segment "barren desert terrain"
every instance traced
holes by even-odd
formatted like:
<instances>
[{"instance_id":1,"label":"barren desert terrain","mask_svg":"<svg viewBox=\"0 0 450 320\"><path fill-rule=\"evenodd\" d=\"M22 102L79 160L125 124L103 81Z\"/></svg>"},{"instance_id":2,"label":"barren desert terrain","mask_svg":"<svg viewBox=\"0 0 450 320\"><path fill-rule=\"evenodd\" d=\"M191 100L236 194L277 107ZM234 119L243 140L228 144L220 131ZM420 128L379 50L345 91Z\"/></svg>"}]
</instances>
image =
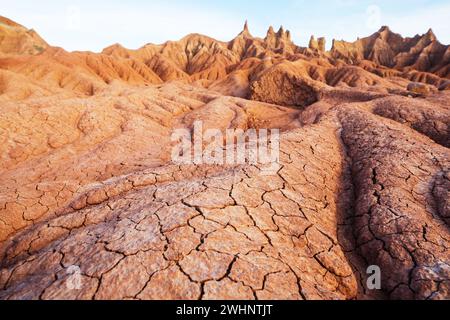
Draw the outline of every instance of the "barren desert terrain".
<instances>
[{"instance_id":1,"label":"barren desert terrain","mask_svg":"<svg viewBox=\"0 0 450 320\"><path fill-rule=\"evenodd\" d=\"M308 48L293 44L289 30L269 28L265 38L253 37L246 23L240 35L226 43L196 33L161 45L148 44L134 51L115 44L98 53L69 51L49 45L37 32L0 16L0 299L339 299L450 299L450 47L440 43L432 31L407 39L385 27L374 34L353 43L335 40L327 52L324 39L312 37ZM195 122L201 120L204 129L280 129L280 167L272 175L264 175L260 165L177 164L172 161L174 129L192 130ZM378 266L382 273L381 291L367 289L368 266Z\"/></svg>"}]
</instances>

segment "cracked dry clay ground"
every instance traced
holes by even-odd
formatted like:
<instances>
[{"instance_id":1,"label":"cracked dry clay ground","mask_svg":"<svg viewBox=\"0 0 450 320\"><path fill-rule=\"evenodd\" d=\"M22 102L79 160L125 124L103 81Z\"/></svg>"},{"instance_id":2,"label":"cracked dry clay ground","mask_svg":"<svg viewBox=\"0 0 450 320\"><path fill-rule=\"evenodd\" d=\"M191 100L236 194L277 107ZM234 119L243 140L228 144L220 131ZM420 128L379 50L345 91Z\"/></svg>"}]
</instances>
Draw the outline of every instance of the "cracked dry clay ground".
<instances>
[{"instance_id":1,"label":"cracked dry clay ground","mask_svg":"<svg viewBox=\"0 0 450 320\"><path fill-rule=\"evenodd\" d=\"M143 113L146 104L140 100L134 104L133 112L123 113L117 101L103 107L117 112L118 125L98 121L99 130L85 130L66 141L52 142L39 153L20 150L31 159L11 158L2 175L2 193L9 196L3 205L0 292L0 299L361 299L369 298L418 299L448 299L450 295L449 171L448 128L449 111L447 105L400 97L387 97L364 103L339 104L324 112L320 106L310 106L310 113L319 108L315 123L300 127L302 112L233 98L213 97L193 89L179 91L169 99L167 86L151 91L170 101L161 108L172 106L181 99L179 111L167 114L167 119L154 119L156 113ZM266 127L269 123L284 130L281 139L281 169L272 176L261 175L258 166L219 167L209 166L178 166L166 164L170 128L180 125L188 127L200 117L211 127ZM165 129L151 127L161 147L155 150L154 142L141 139L142 145L129 144L126 151L115 147L145 134L137 125L155 125L156 121ZM382 269L382 291L367 291L365 284L367 266L376 264ZM73 124L90 123L102 118L102 112L84 105L72 115ZM82 289L70 289L70 266L80 267ZM30 117L42 116L33 105L23 111L34 110ZM410 110L407 117L403 114L402 101ZM50 181L67 181L57 188ZM71 159L70 165L61 163L60 159ZM90 115L80 122L79 114ZM45 206L46 210L38 211L39 204ZM114 157L102 159L101 154Z\"/></svg>"}]
</instances>

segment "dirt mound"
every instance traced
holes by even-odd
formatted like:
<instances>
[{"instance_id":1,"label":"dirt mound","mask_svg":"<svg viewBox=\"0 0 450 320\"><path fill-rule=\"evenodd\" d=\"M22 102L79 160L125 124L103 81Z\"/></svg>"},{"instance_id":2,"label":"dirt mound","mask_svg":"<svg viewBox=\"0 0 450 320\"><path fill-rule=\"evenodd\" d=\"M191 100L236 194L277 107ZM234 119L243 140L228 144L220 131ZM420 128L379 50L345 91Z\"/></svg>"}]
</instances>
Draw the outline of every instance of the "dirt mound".
<instances>
[{"instance_id":1,"label":"dirt mound","mask_svg":"<svg viewBox=\"0 0 450 320\"><path fill-rule=\"evenodd\" d=\"M285 62L273 66L260 74L250 85L250 98L253 100L262 101L275 104L282 105L298 106L303 107L318 101L319 97L319 91L323 84L314 80L310 79L302 65L289 62Z\"/></svg>"}]
</instances>

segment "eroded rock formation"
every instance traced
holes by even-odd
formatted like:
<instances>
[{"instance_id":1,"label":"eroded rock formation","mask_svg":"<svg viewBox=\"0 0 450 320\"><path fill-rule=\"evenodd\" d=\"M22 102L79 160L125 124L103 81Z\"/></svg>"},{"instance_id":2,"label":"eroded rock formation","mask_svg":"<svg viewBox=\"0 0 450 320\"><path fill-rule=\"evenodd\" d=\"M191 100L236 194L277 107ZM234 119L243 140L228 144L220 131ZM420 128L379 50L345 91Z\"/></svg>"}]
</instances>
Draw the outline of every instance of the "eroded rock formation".
<instances>
[{"instance_id":1,"label":"eroded rock formation","mask_svg":"<svg viewBox=\"0 0 450 320\"><path fill-rule=\"evenodd\" d=\"M426 74L423 64L414 62L410 70L403 70L399 58L408 46L432 48L439 47L432 35L406 40L384 29L371 38L352 45L336 42L331 53L324 52L321 42L309 49L296 47L282 27L277 33L270 27L265 40L253 37L246 23L243 32L228 44L200 35L190 35L179 41L129 50L115 44L99 54L80 52L70 53L50 46L42 52L31 52L21 45L9 53L10 44L0 41L0 111L0 299L450 299L450 274L449 191L450 91L438 91L436 85L445 86L448 64L443 57L434 59ZM280 129L280 168L267 176L262 165L176 165L171 160L173 129L192 129L198 119L206 129ZM381 269L382 290L370 290L366 284L368 267L374 265ZM412 80L428 92L407 91Z\"/></svg>"},{"instance_id":2,"label":"eroded rock formation","mask_svg":"<svg viewBox=\"0 0 450 320\"><path fill-rule=\"evenodd\" d=\"M323 37L321 37L316 40L313 34L310 39L309 45L309 49L314 50L320 51L321 52L325 52L326 48L325 49L326 43L326 39Z\"/></svg>"},{"instance_id":3,"label":"eroded rock formation","mask_svg":"<svg viewBox=\"0 0 450 320\"><path fill-rule=\"evenodd\" d=\"M33 55L38 54L44 51L49 45L33 30L29 30L17 23L5 17L0 16L0 53L16 53L29 54Z\"/></svg>"},{"instance_id":4,"label":"eroded rock formation","mask_svg":"<svg viewBox=\"0 0 450 320\"><path fill-rule=\"evenodd\" d=\"M449 61L450 63L449 46L444 45L439 42L431 29L422 36L418 35L412 38L404 38L397 34L391 31L388 27L384 26L376 33L368 37L359 39L355 42L351 43L343 41L334 41L331 51L332 56L343 59L353 64L358 63L366 59L374 62L380 65L401 70L414 70L433 73L443 77L449 77Z\"/></svg>"}]
</instances>

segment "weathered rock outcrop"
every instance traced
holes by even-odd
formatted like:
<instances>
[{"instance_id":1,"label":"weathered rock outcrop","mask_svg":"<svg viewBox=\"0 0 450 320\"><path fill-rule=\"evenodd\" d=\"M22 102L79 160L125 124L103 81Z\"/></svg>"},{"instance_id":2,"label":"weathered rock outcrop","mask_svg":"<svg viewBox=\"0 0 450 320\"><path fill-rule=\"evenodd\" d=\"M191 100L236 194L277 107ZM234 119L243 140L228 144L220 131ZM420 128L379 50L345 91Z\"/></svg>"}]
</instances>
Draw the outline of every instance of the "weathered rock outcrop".
<instances>
[{"instance_id":1,"label":"weathered rock outcrop","mask_svg":"<svg viewBox=\"0 0 450 320\"><path fill-rule=\"evenodd\" d=\"M329 86L358 88L363 90L396 92L405 91L410 82L425 83L441 89L445 87L450 59L448 48L440 44L431 31L422 37L404 38L392 32L386 27L370 37L361 39L353 43L334 41L332 51L326 52L325 39L312 37L309 49L296 46L291 39L291 34L282 27L276 32L270 27L265 38L261 39L253 36L246 22L240 35L227 43L197 34L191 34L178 41L170 41L160 45L148 44L137 50L129 50L118 44L105 48L101 54L86 52L69 53L59 48L50 47L35 34L29 35L27 29L3 18L3 28L6 35L0 44L3 51L9 53L9 57L0 59L1 76L0 91L2 98L13 99L57 94L71 95L74 91L79 95L89 96L113 82L123 82L136 85L147 85L170 81L180 81L212 88L224 94L249 98L255 90L251 87L272 65L287 63L309 64L305 70L300 71L301 85L319 82ZM306 103L298 103L296 98L290 99L281 98L276 100L263 97L283 95L276 85L262 89L275 91L255 94L261 101L305 105L315 100L308 98ZM29 78L22 89L14 85L22 77ZM21 53L43 53L29 59ZM289 73L281 77L290 82L296 82Z\"/></svg>"},{"instance_id":2,"label":"weathered rock outcrop","mask_svg":"<svg viewBox=\"0 0 450 320\"><path fill-rule=\"evenodd\" d=\"M24 54L29 54L33 55L41 53L49 46L34 30L29 30L17 23L7 18L0 16L0 53L9 54L13 54L17 53Z\"/></svg>"},{"instance_id":3,"label":"weathered rock outcrop","mask_svg":"<svg viewBox=\"0 0 450 320\"><path fill-rule=\"evenodd\" d=\"M14 51L0 56L0 299L315 299L407 299L434 300L450 298L450 151L450 93L445 87L447 81L436 74L419 71L447 63L444 57L432 59L430 64L420 57L399 70L380 65L400 63L399 53L411 44L421 55L441 51L433 35L405 40L384 28L375 36L350 45L335 42L334 54L324 52L320 41L303 50L292 43L289 32L269 30L266 39L254 38L246 24L239 36L227 43L199 35L190 35L179 41L129 50L115 44L100 54L67 51L49 46L42 53L29 51L30 38L17 47L0 41L0 49ZM280 129L279 161L274 168L258 163L175 164L172 158L174 129L194 133L196 121L202 121L202 128L224 133L228 129ZM381 271L381 289L373 290L367 286L368 268L375 266ZM244 139L248 154L256 155L267 141ZM407 84L417 81L430 91L422 95ZM216 151L235 149L236 140L226 146L218 138ZM1 20L15 29L20 34L24 30L7 20Z\"/></svg>"},{"instance_id":4,"label":"weathered rock outcrop","mask_svg":"<svg viewBox=\"0 0 450 320\"><path fill-rule=\"evenodd\" d=\"M449 46L442 45L438 40L431 29L425 34L421 36L418 35L413 38L403 38L398 34L394 33L387 27L382 27L379 31L368 37L359 39L354 43L334 40L331 55L336 58L342 59L350 63L355 64L361 62L363 59L372 61L380 65L401 70L413 70L434 73L442 77L449 77L449 62L450 64Z\"/></svg>"},{"instance_id":5,"label":"weathered rock outcrop","mask_svg":"<svg viewBox=\"0 0 450 320\"><path fill-rule=\"evenodd\" d=\"M316 50L320 52L325 52L326 48L326 41L324 37L321 37L316 40L313 34L310 39L309 45L309 49L314 50Z\"/></svg>"},{"instance_id":6,"label":"weathered rock outcrop","mask_svg":"<svg viewBox=\"0 0 450 320\"><path fill-rule=\"evenodd\" d=\"M279 105L298 106L303 107L311 104L319 100L319 91L323 84L315 81L304 75L304 70L301 70L301 66L288 62L275 65L261 73L250 85L250 99Z\"/></svg>"}]
</instances>

